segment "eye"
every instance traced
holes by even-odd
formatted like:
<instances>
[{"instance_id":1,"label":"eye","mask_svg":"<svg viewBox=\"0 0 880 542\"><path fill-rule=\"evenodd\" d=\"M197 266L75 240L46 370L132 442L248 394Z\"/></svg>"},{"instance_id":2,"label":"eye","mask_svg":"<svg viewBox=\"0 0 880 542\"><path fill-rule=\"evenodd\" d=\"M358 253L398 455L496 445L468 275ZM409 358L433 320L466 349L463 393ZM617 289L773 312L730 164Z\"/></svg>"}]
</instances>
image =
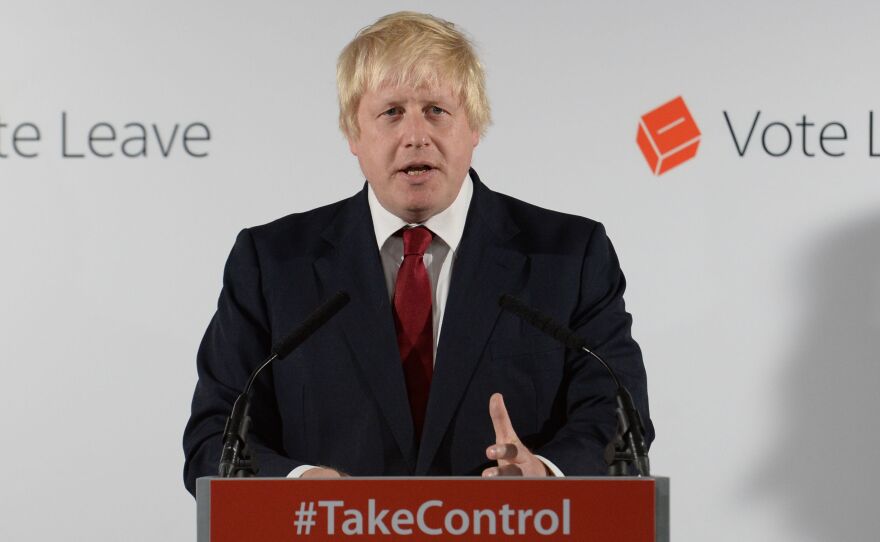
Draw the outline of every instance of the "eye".
<instances>
[{"instance_id":1,"label":"eye","mask_svg":"<svg viewBox=\"0 0 880 542\"><path fill-rule=\"evenodd\" d=\"M388 117L400 115L401 111L400 108L396 107L392 107L382 113L383 116L390 116Z\"/></svg>"},{"instance_id":2,"label":"eye","mask_svg":"<svg viewBox=\"0 0 880 542\"><path fill-rule=\"evenodd\" d=\"M438 115L438 116L443 114L447 112L446 111L440 107L435 105L429 107L429 113L433 115Z\"/></svg>"}]
</instances>

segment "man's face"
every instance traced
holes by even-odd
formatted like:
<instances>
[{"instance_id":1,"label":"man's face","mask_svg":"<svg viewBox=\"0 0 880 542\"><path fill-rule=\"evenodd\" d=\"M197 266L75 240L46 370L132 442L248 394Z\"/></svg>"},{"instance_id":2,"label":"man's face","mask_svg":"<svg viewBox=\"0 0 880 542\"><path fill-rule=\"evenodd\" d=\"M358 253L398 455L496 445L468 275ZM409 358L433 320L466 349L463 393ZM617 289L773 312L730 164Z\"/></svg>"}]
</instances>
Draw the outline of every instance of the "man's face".
<instances>
[{"instance_id":1,"label":"man's face","mask_svg":"<svg viewBox=\"0 0 880 542\"><path fill-rule=\"evenodd\" d=\"M473 151L479 141L479 134L469 126L467 116L458 96L454 95L447 84L437 87L416 89L386 86L365 93L360 100L357 116L360 132L358 139L349 138L350 151L357 156L361 168L382 206L391 213L410 223L422 222L450 206L457 196L471 163Z\"/></svg>"}]
</instances>

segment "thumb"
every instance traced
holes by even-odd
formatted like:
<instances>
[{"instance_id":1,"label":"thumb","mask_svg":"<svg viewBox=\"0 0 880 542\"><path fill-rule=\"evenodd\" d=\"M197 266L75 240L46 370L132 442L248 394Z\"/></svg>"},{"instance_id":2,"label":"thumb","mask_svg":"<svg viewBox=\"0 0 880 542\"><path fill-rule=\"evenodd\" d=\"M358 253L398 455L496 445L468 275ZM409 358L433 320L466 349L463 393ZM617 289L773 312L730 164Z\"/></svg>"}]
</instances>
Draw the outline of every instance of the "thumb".
<instances>
[{"instance_id":1,"label":"thumb","mask_svg":"<svg viewBox=\"0 0 880 542\"><path fill-rule=\"evenodd\" d=\"M499 393L495 393L490 397L489 410L496 438L496 443L503 443L518 442L518 437L514 430L509 416L504 403L503 396Z\"/></svg>"}]
</instances>

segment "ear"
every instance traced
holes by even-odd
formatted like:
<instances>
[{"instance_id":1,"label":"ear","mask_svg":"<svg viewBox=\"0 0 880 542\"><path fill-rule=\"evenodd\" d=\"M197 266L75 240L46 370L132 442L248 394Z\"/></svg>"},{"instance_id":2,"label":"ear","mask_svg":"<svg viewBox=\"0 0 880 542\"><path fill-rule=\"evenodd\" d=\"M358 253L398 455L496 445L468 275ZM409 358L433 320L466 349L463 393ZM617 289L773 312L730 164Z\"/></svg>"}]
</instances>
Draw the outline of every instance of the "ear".
<instances>
[{"instance_id":1,"label":"ear","mask_svg":"<svg viewBox=\"0 0 880 542\"><path fill-rule=\"evenodd\" d=\"M346 135L350 151L354 156L358 156L358 141L350 135Z\"/></svg>"},{"instance_id":2,"label":"ear","mask_svg":"<svg viewBox=\"0 0 880 542\"><path fill-rule=\"evenodd\" d=\"M480 136L479 131L474 130L473 132L472 130L472 143L474 148L476 148L480 141Z\"/></svg>"}]
</instances>

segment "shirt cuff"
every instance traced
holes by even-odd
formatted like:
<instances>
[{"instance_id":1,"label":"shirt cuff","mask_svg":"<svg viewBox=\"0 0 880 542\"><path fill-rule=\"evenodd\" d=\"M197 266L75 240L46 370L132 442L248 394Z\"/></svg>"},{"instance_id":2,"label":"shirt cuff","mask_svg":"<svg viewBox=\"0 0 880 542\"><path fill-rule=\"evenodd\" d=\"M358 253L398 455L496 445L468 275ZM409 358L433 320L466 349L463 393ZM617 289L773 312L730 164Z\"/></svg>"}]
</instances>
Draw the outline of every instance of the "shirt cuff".
<instances>
[{"instance_id":1,"label":"shirt cuff","mask_svg":"<svg viewBox=\"0 0 880 542\"><path fill-rule=\"evenodd\" d=\"M287 476L287 478L300 478L307 471L313 468L317 468L313 465L309 465L305 464L297 467L290 472Z\"/></svg>"},{"instance_id":2,"label":"shirt cuff","mask_svg":"<svg viewBox=\"0 0 880 542\"><path fill-rule=\"evenodd\" d=\"M539 459L552 473L556 477L566 477L562 472L554 463L547 459L539 455L534 456Z\"/></svg>"}]
</instances>

